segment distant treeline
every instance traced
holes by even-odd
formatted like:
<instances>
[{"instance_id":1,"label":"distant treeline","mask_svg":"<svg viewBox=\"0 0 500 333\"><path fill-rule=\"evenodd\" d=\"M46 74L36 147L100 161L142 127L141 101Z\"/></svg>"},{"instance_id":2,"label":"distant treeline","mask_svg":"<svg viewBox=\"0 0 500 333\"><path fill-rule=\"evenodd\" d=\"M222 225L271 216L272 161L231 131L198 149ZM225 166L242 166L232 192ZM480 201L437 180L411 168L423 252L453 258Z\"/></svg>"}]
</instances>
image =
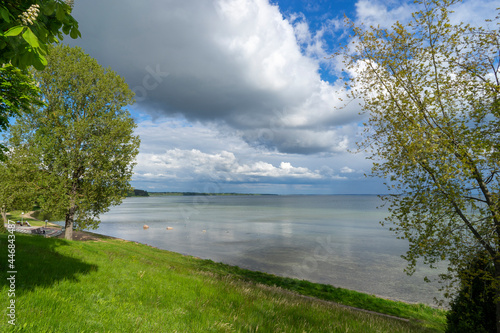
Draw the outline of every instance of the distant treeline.
<instances>
[{"instance_id":1,"label":"distant treeline","mask_svg":"<svg viewBox=\"0 0 500 333\"><path fill-rule=\"evenodd\" d=\"M191 192L149 192L149 196L225 196L246 195L275 195L273 194L259 194L237 193L213 193Z\"/></svg>"},{"instance_id":2,"label":"distant treeline","mask_svg":"<svg viewBox=\"0 0 500 333\"><path fill-rule=\"evenodd\" d=\"M133 189L135 190L132 190L127 193L127 197L137 196L146 197L150 196L148 192L144 190L137 189Z\"/></svg>"},{"instance_id":3,"label":"distant treeline","mask_svg":"<svg viewBox=\"0 0 500 333\"><path fill-rule=\"evenodd\" d=\"M127 192L127 197L131 197L138 196L142 197L157 196L239 196L246 195L246 196L250 195L254 196L265 195L276 195L274 194L259 194L237 193L214 193L192 192L149 192L145 190L135 189Z\"/></svg>"}]
</instances>

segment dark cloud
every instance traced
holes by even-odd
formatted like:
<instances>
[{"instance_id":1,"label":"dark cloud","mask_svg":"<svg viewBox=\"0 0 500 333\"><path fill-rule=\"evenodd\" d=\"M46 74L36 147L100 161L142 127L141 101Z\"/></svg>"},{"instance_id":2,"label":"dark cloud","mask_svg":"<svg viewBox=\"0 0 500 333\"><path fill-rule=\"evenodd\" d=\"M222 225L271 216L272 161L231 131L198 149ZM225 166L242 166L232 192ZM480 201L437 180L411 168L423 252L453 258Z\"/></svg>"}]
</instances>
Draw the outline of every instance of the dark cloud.
<instances>
[{"instance_id":1,"label":"dark cloud","mask_svg":"<svg viewBox=\"0 0 500 333\"><path fill-rule=\"evenodd\" d=\"M278 9L265 1L192 0L188 1L173 0L121 1L87 0L76 2L74 15L80 23L83 39L75 41L104 66L109 66L123 76L136 93L137 107L156 116L183 115L187 120L220 123L241 131L243 138L286 152L313 153L320 151L334 151L338 148L322 144L297 130L316 131L320 142L323 136L331 136L332 131L323 132L324 125L334 126L350 123L356 116L356 112L335 111L334 106L337 102L335 88L320 79L317 62L301 54L292 25L284 19ZM282 128L270 141L258 141L265 138L254 134L272 129L278 113L284 116Z\"/></svg>"}]
</instances>

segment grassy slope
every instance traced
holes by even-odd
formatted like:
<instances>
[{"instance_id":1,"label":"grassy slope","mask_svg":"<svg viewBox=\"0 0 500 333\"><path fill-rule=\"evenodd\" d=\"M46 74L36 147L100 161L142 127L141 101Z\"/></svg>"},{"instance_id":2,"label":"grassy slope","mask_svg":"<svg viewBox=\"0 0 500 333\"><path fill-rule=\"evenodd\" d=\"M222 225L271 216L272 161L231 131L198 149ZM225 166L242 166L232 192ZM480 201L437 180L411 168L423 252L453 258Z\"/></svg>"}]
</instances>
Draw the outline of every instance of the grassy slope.
<instances>
[{"instance_id":1,"label":"grassy slope","mask_svg":"<svg viewBox=\"0 0 500 333\"><path fill-rule=\"evenodd\" d=\"M96 242L80 242L21 235L16 235L16 306L17 325L13 330L31 332L320 332L437 332L444 322L443 312L423 306L413 306L379 299L359 293L349 293L344 290L245 270L177 254L136 243L106 238ZM298 296L271 285L275 285L326 299L339 299L356 306L365 304L368 308L402 315L413 319L410 323L361 312ZM6 235L0 235L0 279L2 307L7 305L6 255L7 241ZM5 315L0 321L0 332L12 331Z\"/></svg>"}]
</instances>

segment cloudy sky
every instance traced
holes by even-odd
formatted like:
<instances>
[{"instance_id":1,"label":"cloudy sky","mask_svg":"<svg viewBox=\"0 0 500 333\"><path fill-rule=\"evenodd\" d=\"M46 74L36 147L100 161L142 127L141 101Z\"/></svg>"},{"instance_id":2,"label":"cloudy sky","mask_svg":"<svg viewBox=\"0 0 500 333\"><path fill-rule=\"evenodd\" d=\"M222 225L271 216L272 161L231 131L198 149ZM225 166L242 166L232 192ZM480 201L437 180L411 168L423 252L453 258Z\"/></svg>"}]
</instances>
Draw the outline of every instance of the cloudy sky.
<instances>
[{"instance_id":1,"label":"cloudy sky","mask_svg":"<svg viewBox=\"0 0 500 333\"><path fill-rule=\"evenodd\" d=\"M68 43L82 47L103 66L110 67L125 79L136 95L136 102L130 109L138 125L136 133L142 138L132 186L151 191L178 191L301 194L361 194L386 192L382 180L365 177L372 165L363 153L353 153L363 120L356 102L344 106L342 84L336 77L340 67L338 62L329 58L339 43L345 43L348 37L343 25L343 14L358 22L387 26L396 20L406 21L415 9L413 1L382 0L272 0L76 0L73 15L79 21L82 38ZM457 11L456 18L481 21L498 6L498 2L489 0L468 0Z\"/></svg>"}]
</instances>

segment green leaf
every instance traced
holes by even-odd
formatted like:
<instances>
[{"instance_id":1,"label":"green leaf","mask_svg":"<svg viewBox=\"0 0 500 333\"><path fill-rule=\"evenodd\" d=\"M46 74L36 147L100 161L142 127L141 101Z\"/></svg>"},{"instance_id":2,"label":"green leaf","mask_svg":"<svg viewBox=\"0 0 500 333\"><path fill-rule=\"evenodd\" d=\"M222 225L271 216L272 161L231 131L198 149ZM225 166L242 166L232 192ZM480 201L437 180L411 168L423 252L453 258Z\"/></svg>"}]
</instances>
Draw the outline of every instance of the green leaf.
<instances>
[{"instance_id":1,"label":"green leaf","mask_svg":"<svg viewBox=\"0 0 500 333\"><path fill-rule=\"evenodd\" d=\"M48 31L44 26L45 25L39 25L37 28L37 35L40 44L47 44L49 36L49 32Z\"/></svg>"},{"instance_id":2,"label":"green leaf","mask_svg":"<svg viewBox=\"0 0 500 333\"><path fill-rule=\"evenodd\" d=\"M49 1L51 2L45 3L42 7L43 13L48 16L52 15L54 12L56 8L56 2L54 1Z\"/></svg>"},{"instance_id":3,"label":"green leaf","mask_svg":"<svg viewBox=\"0 0 500 333\"><path fill-rule=\"evenodd\" d=\"M10 14L9 11L4 7L0 7L0 14L3 19L8 23L12 22L10 20L10 16L9 18Z\"/></svg>"},{"instance_id":4,"label":"green leaf","mask_svg":"<svg viewBox=\"0 0 500 333\"><path fill-rule=\"evenodd\" d=\"M4 36L8 37L15 36L19 35L24 29L26 27L20 26L15 26L11 28L4 33Z\"/></svg>"},{"instance_id":5,"label":"green leaf","mask_svg":"<svg viewBox=\"0 0 500 333\"><path fill-rule=\"evenodd\" d=\"M73 27L71 30L70 34L71 38L75 39L79 37L81 37L79 30L77 28Z\"/></svg>"},{"instance_id":6,"label":"green leaf","mask_svg":"<svg viewBox=\"0 0 500 333\"><path fill-rule=\"evenodd\" d=\"M40 46L37 50L37 51L40 55L45 56L48 54L48 48L47 44L40 44Z\"/></svg>"},{"instance_id":7,"label":"green leaf","mask_svg":"<svg viewBox=\"0 0 500 333\"><path fill-rule=\"evenodd\" d=\"M64 20L66 16L66 11L63 4L58 4L56 12L56 16L57 20L61 21L65 21Z\"/></svg>"},{"instance_id":8,"label":"green leaf","mask_svg":"<svg viewBox=\"0 0 500 333\"><path fill-rule=\"evenodd\" d=\"M47 62L46 58L38 54L34 54L33 58L32 59L32 65L38 70L43 70L47 64Z\"/></svg>"},{"instance_id":9,"label":"green leaf","mask_svg":"<svg viewBox=\"0 0 500 333\"><path fill-rule=\"evenodd\" d=\"M68 33L69 35L70 31L71 27L69 25L65 24L64 24L62 29L63 33L67 35Z\"/></svg>"},{"instance_id":10,"label":"green leaf","mask_svg":"<svg viewBox=\"0 0 500 333\"><path fill-rule=\"evenodd\" d=\"M59 40L54 36L50 35L48 38L49 45L50 44L58 44L59 42Z\"/></svg>"},{"instance_id":11,"label":"green leaf","mask_svg":"<svg viewBox=\"0 0 500 333\"><path fill-rule=\"evenodd\" d=\"M38 61L42 66L41 69L44 69L47 65L48 63L46 57L45 59L45 55L48 54L44 52L43 48L39 48L41 49L34 49L34 52ZM40 69L36 67L37 66L34 66L38 69Z\"/></svg>"},{"instance_id":12,"label":"green leaf","mask_svg":"<svg viewBox=\"0 0 500 333\"><path fill-rule=\"evenodd\" d=\"M26 31L23 33L23 37L26 42L32 47L35 48L39 48L40 46L38 39L34 33L33 33L29 27L28 27Z\"/></svg>"},{"instance_id":13,"label":"green leaf","mask_svg":"<svg viewBox=\"0 0 500 333\"><path fill-rule=\"evenodd\" d=\"M25 68L33 64L33 53L28 51L28 52L23 53L19 58L19 60L18 67L23 68Z\"/></svg>"}]
</instances>

